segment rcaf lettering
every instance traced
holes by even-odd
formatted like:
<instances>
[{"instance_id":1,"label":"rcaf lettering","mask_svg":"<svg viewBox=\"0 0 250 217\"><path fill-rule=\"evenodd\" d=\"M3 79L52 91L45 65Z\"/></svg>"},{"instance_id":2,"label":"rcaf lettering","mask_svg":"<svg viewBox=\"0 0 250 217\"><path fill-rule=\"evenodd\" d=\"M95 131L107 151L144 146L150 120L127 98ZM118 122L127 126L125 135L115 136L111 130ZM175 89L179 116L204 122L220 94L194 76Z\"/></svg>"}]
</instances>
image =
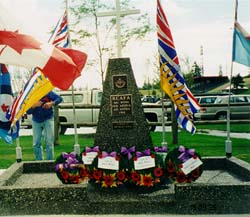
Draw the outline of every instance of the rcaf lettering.
<instances>
[{"instance_id":1,"label":"rcaf lettering","mask_svg":"<svg viewBox=\"0 0 250 217\"><path fill-rule=\"evenodd\" d=\"M116 96L112 96L112 100L130 100L131 98L131 96L129 95L118 95Z\"/></svg>"}]
</instances>

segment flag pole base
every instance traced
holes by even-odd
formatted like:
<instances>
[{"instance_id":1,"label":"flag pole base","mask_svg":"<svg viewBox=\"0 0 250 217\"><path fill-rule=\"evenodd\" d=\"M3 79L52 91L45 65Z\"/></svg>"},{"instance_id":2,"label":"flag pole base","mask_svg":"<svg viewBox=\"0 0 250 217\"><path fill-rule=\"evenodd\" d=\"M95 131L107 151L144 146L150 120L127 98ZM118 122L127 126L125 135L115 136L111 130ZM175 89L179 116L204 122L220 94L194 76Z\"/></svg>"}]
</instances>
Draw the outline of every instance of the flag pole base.
<instances>
[{"instance_id":1,"label":"flag pole base","mask_svg":"<svg viewBox=\"0 0 250 217\"><path fill-rule=\"evenodd\" d=\"M232 144L231 140L226 140L225 143L225 147L226 157L228 158L232 157Z\"/></svg>"},{"instance_id":2,"label":"flag pole base","mask_svg":"<svg viewBox=\"0 0 250 217\"><path fill-rule=\"evenodd\" d=\"M79 144L75 144L74 147L74 152L78 155L80 155L80 145Z\"/></svg>"},{"instance_id":3,"label":"flag pole base","mask_svg":"<svg viewBox=\"0 0 250 217\"><path fill-rule=\"evenodd\" d=\"M167 142L162 142L161 145L163 146L167 146Z\"/></svg>"},{"instance_id":4,"label":"flag pole base","mask_svg":"<svg viewBox=\"0 0 250 217\"><path fill-rule=\"evenodd\" d=\"M22 161L22 150L20 146L17 146L16 149L16 162L19 163Z\"/></svg>"}]
</instances>

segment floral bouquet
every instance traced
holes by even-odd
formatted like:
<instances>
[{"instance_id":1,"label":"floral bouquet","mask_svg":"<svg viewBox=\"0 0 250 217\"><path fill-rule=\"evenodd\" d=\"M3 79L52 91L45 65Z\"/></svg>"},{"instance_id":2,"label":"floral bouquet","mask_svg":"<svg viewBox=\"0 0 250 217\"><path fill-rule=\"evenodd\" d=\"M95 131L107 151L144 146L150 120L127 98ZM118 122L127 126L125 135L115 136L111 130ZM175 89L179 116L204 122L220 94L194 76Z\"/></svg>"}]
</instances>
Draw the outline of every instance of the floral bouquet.
<instances>
[{"instance_id":1,"label":"floral bouquet","mask_svg":"<svg viewBox=\"0 0 250 217\"><path fill-rule=\"evenodd\" d=\"M129 173L129 183L135 186L137 186L145 188L154 187L158 185L163 183L165 179L164 169L164 165L162 159L162 157L149 149L148 149L141 152L140 151L136 151L134 155L129 161L128 167Z\"/></svg>"},{"instance_id":2,"label":"floral bouquet","mask_svg":"<svg viewBox=\"0 0 250 217\"><path fill-rule=\"evenodd\" d=\"M165 162L167 177L168 178L173 181L179 183L190 183L194 181L200 177L202 173L202 163L200 155L196 153L195 149L189 149L182 146L177 147L179 148L175 148L169 152L165 160Z\"/></svg>"},{"instance_id":3,"label":"floral bouquet","mask_svg":"<svg viewBox=\"0 0 250 217\"><path fill-rule=\"evenodd\" d=\"M116 188L120 186L131 187L137 187L144 190L153 189L158 186L168 183L170 180L177 183L189 183L194 181L199 178L202 173L202 163L200 155L193 149L189 149L182 146L175 148L167 153L167 147L154 147L154 150L147 149L140 151L136 150L134 146L130 147L121 147L120 152L110 151L112 152L101 151L98 146L92 148L88 147L81 153L81 157L77 156L74 152L68 153L62 153L56 160L56 166L55 167L58 178L65 184L77 184L87 180L91 184L105 189L112 188Z\"/></svg>"},{"instance_id":4,"label":"floral bouquet","mask_svg":"<svg viewBox=\"0 0 250 217\"><path fill-rule=\"evenodd\" d=\"M99 186L103 188L110 188L117 187L124 184L127 180L127 173L125 167L125 163L123 158L119 153L115 152L111 152L109 153L105 151L100 151L96 157L94 158L93 163L89 166L90 170L90 178L89 182L93 185L95 185Z\"/></svg>"},{"instance_id":5,"label":"floral bouquet","mask_svg":"<svg viewBox=\"0 0 250 217\"><path fill-rule=\"evenodd\" d=\"M88 179L88 170L82 162L79 156L74 152L69 153L63 152L55 161L55 170L58 178L65 184L78 184L82 182L87 179Z\"/></svg>"}]
</instances>

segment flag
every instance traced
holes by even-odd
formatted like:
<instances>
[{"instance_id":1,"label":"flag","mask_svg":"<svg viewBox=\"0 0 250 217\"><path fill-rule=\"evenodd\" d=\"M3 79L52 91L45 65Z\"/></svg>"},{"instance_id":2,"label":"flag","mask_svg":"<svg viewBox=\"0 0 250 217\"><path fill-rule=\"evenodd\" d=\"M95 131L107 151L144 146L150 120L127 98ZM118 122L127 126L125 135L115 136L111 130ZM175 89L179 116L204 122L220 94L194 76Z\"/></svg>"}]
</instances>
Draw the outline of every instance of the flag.
<instances>
[{"instance_id":1,"label":"flag","mask_svg":"<svg viewBox=\"0 0 250 217\"><path fill-rule=\"evenodd\" d=\"M233 36L233 42L232 61L235 62L236 62L244 65L250 67L250 34L236 21L235 20L235 24Z\"/></svg>"},{"instance_id":2,"label":"flag","mask_svg":"<svg viewBox=\"0 0 250 217\"><path fill-rule=\"evenodd\" d=\"M57 47L63 47L65 48L69 46L69 40L68 23L67 16L67 12L66 9L63 15L59 20L54 30L53 31L51 36L49 40L49 43L52 44Z\"/></svg>"},{"instance_id":3,"label":"flag","mask_svg":"<svg viewBox=\"0 0 250 217\"><path fill-rule=\"evenodd\" d=\"M0 64L0 137L6 142L10 144L12 144L12 140L18 137L19 125L18 121L17 123L11 130L11 124L10 120L6 117L7 112L13 101L13 95L11 85L10 75L8 70L6 66L4 64Z\"/></svg>"},{"instance_id":4,"label":"flag","mask_svg":"<svg viewBox=\"0 0 250 217\"><path fill-rule=\"evenodd\" d=\"M159 54L160 70L161 86L162 88L174 103L175 107L176 116L178 124L184 129L194 134L196 129L193 122L194 119L193 114L198 111L200 107L198 103L186 85L182 74L180 69L179 60L175 48L174 43L168 22L165 15L159 0L157 0L157 25L158 33L157 31L158 41L158 50Z\"/></svg>"},{"instance_id":5,"label":"flag","mask_svg":"<svg viewBox=\"0 0 250 217\"><path fill-rule=\"evenodd\" d=\"M7 113L7 117L11 122L13 126L16 122L16 121L20 119L32 105L38 101L49 92L54 88L54 87L48 79L40 70L36 68L35 71L27 82L24 87L19 93L14 100L14 101L11 106Z\"/></svg>"},{"instance_id":6,"label":"flag","mask_svg":"<svg viewBox=\"0 0 250 217\"><path fill-rule=\"evenodd\" d=\"M13 29L13 19L10 18L10 14L8 12L7 16L9 20L5 18L6 12L0 4L0 63L15 65L30 68L38 67L48 78L54 86L59 88L63 90L67 90L71 85L76 78L80 76L82 70L86 62L87 56L86 54L80 51L71 49L61 48L56 47L47 43L42 43L30 35L21 33L18 29Z\"/></svg>"},{"instance_id":7,"label":"flag","mask_svg":"<svg viewBox=\"0 0 250 217\"><path fill-rule=\"evenodd\" d=\"M0 30L0 63L22 66L28 68L32 68L37 67L47 76L54 86L59 88L63 90L67 90L76 78L80 76L82 70L86 62L87 56L85 53L73 49L57 48L51 45L47 44L43 44L38 41L31 36L10 31Z\"/></svg>"}]
</instances>

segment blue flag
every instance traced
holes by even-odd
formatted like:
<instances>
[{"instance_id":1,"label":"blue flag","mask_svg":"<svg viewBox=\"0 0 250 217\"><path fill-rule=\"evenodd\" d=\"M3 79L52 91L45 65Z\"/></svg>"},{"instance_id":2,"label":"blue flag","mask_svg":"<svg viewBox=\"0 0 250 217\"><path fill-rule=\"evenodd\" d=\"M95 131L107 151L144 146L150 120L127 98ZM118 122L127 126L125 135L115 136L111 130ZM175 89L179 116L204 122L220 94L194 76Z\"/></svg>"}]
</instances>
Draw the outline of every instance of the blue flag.
<instances>
[{"instance_id":1,"label":"blue flag","mask_svg":"<svg viewBox=\"0 0 250 217\"><path fill-rule=\"evenodd\" d=\"M232 61L242 64L246 66L250 67L250 36L240 24L236 21L235 24L234 32L233 37L233 46Z\"/></svg>"},{"instance_id":2,"label":"blue flag","mask_svg":"<svg viewBox=\"0 0 250 217\"><path fill-rule=\"evenodd\" d=\"M13 97L10 79L10 75L8 71L6 66L4 64L0 64L0 136L3 140L9 144L12 144L12 140L18 137L19 126L19 122L15 125L13 129L11 129L11 123L7 117L6 118L7 112L13 101Z\"/></svg>"}]
</instances>

